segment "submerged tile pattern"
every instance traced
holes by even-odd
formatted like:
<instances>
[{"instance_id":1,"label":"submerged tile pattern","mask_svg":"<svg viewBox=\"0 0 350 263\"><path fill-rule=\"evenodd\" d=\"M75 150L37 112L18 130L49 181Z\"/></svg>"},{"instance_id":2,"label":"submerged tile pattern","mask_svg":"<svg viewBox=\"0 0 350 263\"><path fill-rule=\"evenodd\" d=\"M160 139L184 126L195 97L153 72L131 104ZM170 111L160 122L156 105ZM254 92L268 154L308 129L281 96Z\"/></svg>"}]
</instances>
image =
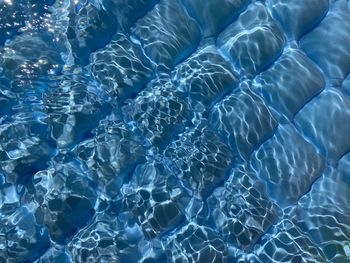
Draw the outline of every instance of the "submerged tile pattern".
<instances>
[{"instance_id":1,"label":"submerged tile pattern","mask_svg":"<svg viewBox=\"0 0 350 263\"><path fill-rule=\"evenodd\" d=\"M350 2L345 0L127 0L74 1L66 0L0 1L0 263L61 263L86 262L90 263L141 262L145 263L186 262L201 263L350 262L350 45Z\"/></svg>"}]
</instances>

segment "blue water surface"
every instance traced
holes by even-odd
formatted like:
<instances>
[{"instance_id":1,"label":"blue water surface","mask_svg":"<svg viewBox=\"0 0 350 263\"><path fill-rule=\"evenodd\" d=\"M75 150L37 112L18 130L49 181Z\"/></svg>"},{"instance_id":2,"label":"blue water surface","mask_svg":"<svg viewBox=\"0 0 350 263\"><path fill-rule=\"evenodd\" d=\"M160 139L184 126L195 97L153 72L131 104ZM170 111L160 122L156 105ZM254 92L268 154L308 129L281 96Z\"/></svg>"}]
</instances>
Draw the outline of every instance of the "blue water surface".
<instances>
[{"instance_id":1,"label":"blue water surface","mask_svg":"<svg viewBox=\"0 0 350 263\"><path fill-rule=\"evenodd\" d=\"M56 0L0 0L0 263L198 263L261 263L290 262L295 263L350 262L350 2L346 0Z\"/></svg>"}]
</instances>

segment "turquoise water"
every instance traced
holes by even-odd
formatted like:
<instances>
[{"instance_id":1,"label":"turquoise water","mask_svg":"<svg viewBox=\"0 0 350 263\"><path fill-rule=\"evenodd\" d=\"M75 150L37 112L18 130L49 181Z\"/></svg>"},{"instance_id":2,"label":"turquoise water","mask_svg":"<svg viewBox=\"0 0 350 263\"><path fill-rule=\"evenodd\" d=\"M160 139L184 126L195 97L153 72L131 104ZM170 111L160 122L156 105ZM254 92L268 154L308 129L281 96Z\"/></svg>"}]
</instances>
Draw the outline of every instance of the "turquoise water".
<instances>
[{"instance_id":1,"label":"turquoise water","mask_svg":"<svg viewBox=\"0 0 350 263\"><path fill-rule=\"evenodd\" d=\"M342 0L107 0L0 0L0 263L76 263L135 263L198 263L350 262L350 45L350 2Z\"/></svg>"}]
</instances>

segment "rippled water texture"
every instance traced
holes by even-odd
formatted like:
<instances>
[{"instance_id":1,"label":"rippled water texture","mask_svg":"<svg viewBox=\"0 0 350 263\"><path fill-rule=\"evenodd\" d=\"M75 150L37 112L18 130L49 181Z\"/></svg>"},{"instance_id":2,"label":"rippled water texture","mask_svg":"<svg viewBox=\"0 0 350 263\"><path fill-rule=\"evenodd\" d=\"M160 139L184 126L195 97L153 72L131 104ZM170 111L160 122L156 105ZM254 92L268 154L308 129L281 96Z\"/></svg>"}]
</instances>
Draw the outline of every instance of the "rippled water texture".
<instances>
[{"instance_id":1,"label":"rippled water texture","mask_svg":"<svg viewBox=\"0 0 350 263\"><path fill-rule=\"evenodd\" d=\"M279 263L347 263L350 259L350 1L344 0L0 0L0 263Z\"/></svg>"}]
</instances>

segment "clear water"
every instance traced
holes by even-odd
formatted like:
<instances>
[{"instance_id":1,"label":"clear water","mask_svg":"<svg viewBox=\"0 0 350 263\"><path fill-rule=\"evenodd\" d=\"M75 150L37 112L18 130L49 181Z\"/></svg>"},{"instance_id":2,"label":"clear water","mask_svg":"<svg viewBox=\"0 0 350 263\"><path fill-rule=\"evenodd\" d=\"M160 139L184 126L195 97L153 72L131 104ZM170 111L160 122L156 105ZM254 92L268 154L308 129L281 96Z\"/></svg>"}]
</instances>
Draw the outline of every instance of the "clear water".
<instances>
[{"instance_id":1,"label":"clear water","mask_svg":"<svg viewBox=\"0 0 350 263\"><path fill-rule=\"evenodd\" d=\"M93 263L240 262L264 263L281 262L350 262L350 45L350 2L341 0L75 0L0 0L0 263L51 263L86 262Z\"/></svg>"}]
</instances>

